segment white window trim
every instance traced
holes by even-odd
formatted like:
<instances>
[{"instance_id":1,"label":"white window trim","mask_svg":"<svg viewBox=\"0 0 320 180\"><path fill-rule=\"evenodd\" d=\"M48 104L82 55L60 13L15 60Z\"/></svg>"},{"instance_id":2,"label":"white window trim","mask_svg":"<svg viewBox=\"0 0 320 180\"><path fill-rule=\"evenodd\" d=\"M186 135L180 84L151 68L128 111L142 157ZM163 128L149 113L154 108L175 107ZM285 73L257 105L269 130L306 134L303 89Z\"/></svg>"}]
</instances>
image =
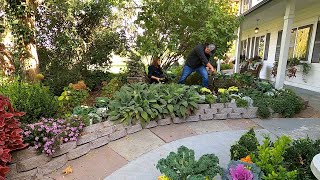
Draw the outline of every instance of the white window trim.
<instances>
[{"instance_id":1,"label":"white window trim","mask_svg":"<svg viewBox=\"0 0 320 180\"><path fill-rule=\"evenodd\" d=\"M309 49L308 58L308 63L313 63L311 62L312 60L313 53L316 37L316 35L318 23L319 20L315 21L317 22L314 22L311 36L310 39Z\"/></svg>"}]
</instances>

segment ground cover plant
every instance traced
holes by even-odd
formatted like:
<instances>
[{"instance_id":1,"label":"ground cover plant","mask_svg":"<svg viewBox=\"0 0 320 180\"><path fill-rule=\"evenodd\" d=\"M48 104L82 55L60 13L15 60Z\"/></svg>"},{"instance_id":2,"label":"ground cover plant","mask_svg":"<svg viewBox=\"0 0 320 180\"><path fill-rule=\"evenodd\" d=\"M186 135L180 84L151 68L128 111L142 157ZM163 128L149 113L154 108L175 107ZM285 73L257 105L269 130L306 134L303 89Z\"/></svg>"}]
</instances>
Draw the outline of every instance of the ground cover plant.
<instances>
[{"instance_id":1,"label":"ground cover plant","mask_svg":"<svg viewBox=\"0 0 320 180\"><path fill-rule=\"evenodd\" d=\"M84 127L84 125L80 119L72 118L67 119L63 119L43 118L42 120L34 124L29 124L24 127L24 142L28 143L36 148L40 153L44 153L48 155L54 154L62 143L66 143L72 141L77 141Z\"/></svg>"}]
</instances>

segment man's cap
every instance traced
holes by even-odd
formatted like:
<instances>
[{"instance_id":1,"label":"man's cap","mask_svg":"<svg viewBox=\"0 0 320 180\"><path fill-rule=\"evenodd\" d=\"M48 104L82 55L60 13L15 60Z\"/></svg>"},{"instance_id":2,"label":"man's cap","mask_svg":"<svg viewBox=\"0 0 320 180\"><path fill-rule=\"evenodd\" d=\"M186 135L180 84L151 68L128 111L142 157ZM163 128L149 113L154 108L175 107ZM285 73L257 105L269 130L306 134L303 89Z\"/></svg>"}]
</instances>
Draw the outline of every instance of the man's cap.
<instances>
[{"instance_id":1,"label":"man's cap","mask_svg":"<svg viewBox=\"0 0 320 180\"><path fill-rule=\"evenodd\" d=\"M209 49L211 53L214 49L215 51L216 46L213 44L210 44L207 46Z\"/></svg>"}]
</instances>

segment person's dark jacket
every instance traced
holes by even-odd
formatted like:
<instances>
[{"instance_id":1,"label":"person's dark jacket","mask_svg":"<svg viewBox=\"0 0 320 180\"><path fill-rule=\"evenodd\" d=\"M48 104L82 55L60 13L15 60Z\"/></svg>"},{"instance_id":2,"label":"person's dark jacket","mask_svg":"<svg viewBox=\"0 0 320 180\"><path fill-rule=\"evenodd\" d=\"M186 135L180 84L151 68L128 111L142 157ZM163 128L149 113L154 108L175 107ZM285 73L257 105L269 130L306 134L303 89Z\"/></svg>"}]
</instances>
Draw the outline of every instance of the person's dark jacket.
<instances>
[{"instance_id":1,"label":"person's dark jacket","mask_svg":"<svg viewBox=\"0 0 320 180\"><path fill-rule=\"evenodd\" d=\"M206 66L209 61L210 57L210 55L206 54L205 51L206 46L202 44L199 44L191 51L187 58L186 65L187 65L192 68L197 68L203 65Z\"/></svg>"},{"instance_id":2,"label":"person's dark jacket","mask_svg":"<svg viewBox=\"0 0 320 180\"><path fill-rule=\"evenodd\" d=\"M163 72L161 68L158 66L150 65L148 68L148 76L150 79L150 83L156 83L154 82L158 83L159 82L154 79L151 79L151 76L154 76L159 78L163 78L165 77Z\"/></svg>"}]
</instances>

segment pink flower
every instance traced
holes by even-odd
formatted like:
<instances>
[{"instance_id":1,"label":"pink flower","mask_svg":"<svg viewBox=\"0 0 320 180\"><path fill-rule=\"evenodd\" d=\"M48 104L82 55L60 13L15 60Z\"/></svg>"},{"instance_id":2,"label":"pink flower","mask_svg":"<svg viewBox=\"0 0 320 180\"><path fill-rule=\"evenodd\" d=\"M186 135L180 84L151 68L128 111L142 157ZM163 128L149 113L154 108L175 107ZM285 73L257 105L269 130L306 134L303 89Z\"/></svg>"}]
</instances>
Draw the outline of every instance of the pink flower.
<instances>
[{"instance_id":1,"label":"pink flower","mask_svg":"<svg viewBox=\"0 0 320 180\"><path fill-rule=\"evenodd\" d=\"M238 164L236 167L232 167L229 169L231 177L232 177L232 180L251 180L253 179L253 175L251 171L245 168L246 167L242 164Z\"/></svg>"}]
</instances>

